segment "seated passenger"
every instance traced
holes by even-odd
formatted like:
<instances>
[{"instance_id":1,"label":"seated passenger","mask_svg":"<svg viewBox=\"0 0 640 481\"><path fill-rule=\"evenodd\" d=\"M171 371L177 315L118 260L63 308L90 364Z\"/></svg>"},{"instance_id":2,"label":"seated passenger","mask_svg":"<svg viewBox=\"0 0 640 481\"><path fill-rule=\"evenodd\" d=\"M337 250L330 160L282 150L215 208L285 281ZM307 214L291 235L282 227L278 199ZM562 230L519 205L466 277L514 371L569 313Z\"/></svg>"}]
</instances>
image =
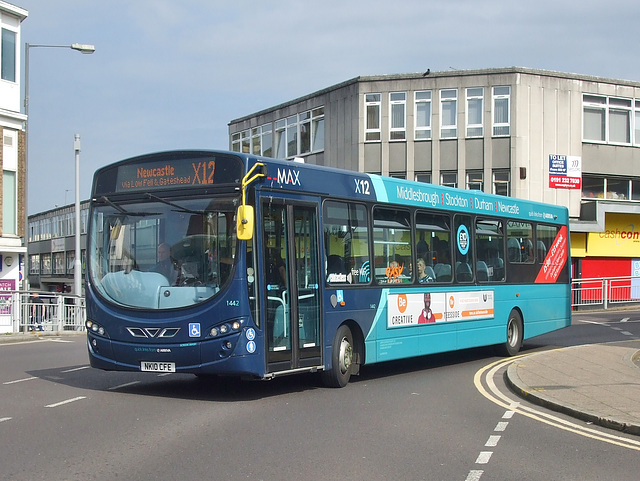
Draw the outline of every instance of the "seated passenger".
<instances>
[{"instance_id":1,"label":"seated passenger","mask_svg":"<svg viewBox=\"0 0 640 481\"><path fill-rule=\"evenodd\" d=\"M423 258L417 258L417 279L419 283L435 282L435 279L430 276L426 271L426 264Z\"/></svg>"}]
</instances>

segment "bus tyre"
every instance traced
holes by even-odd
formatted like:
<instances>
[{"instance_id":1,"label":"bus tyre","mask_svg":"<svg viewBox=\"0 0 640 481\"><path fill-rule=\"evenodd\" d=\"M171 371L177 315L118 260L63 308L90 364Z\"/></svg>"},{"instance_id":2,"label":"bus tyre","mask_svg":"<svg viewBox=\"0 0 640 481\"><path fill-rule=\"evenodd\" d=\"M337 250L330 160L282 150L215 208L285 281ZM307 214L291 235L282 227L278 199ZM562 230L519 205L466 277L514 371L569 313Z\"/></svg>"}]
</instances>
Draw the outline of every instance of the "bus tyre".
<instances>
[{"instance_id":1,"label":"bus tyre","mask_svg":"<svg viewBox=\"0 0 640 481\"><path fill-rule=\"evenodd\" d=\"M353 350L353 336L348 326L342 325L337 331L333 341L332 352L332 369L322 372L322 379L325 385L329 387L333 387L337 388L346 386L349 381L352 372Z\"/></svg>"},{"instance_id":2,"label":"bus tyre","mask_svg":"<svg viewBox=\"0 0 640 481\"><path fill-rule=\"evenodd\" d=\"M504 344L500 346L500 353L505 356L513 356L517 354L522 346L524 333L523 330L523 322L520 313L515 309L510 312L507 324L507 340Z\"/></svg>"}]
</instances>

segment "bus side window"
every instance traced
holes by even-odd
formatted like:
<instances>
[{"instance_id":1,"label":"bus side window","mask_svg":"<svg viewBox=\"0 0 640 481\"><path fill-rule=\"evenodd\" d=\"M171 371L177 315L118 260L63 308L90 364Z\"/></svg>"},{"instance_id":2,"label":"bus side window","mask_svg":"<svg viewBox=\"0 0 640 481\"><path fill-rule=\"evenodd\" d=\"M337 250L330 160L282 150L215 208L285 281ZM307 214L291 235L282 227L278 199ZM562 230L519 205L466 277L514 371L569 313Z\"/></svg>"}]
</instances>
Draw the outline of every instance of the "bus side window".
<instances>
[{"instance_id":1,"label":"bus side window","mask_svg":"<svg viewBox=\"0 0 640 481\"><path fill-rule=\"evenodd\" d=\"M464 214L456 214L454 217L454 227L453 232L456 234L454 251L455 255L455 280L458 282L472 282L474 279L474 271L475 267L473 260L475 245L473 238L472 220L471 216Z\"/></svg>"},{"instance_id":2,"label":"bus side window","mask_svg":"<svg viewBox=\"0 0 640 481\"><path fill-rule=\"evenodd\" d=\"M368 235L368 219L366 207L360 204L350 204L342 202L324 201L324 224L323 228L325 249L325 279L328 284L354 284L371 282L371 275L368 260L369 252Z\"/></svg>"},{"instance_id":3,"label":"bus side window","mask_svg":"<svg viewBox=\"0 0 640 481\"><path fill-rule=\"evenodd\" d=\"M409 264L413 258L413 248L411 230L411 218L409 212L401 209L375 207L373 211L373 234L375 255L381 257L382 265L376 264L376 279L379 284L399 284L412 282L413 273L409 273Z\"/></svg>"},{"instance_id":4,"label":"bus side window","mask_svg":"<svg viewBox=\"0 0 640 481\"><path fill-rule=\"evenodd\" d=\"M503 223L500 219L484 218L477 217L475 228L476 256L477 261L476 266L477 271L476 278L478 282L499 281L504 281L504 238Z\"/></svg>"}]
</instances>

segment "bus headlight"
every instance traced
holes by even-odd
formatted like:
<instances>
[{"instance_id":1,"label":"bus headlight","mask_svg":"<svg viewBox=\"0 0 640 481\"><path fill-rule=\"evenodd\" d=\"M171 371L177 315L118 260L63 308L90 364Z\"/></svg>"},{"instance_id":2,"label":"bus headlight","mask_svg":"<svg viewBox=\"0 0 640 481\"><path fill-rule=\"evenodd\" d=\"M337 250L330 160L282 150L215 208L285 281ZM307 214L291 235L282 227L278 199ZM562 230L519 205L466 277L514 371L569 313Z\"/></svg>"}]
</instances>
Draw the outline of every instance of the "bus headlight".
<instances>
[{"instance_id":1,"label":"bus headlight","mask_svg":"<svg viewBox=\"0 0 640 481\"><path fill-rule=\"evenodd\" d=\"M227 335L227 334L239 332L241 330L245 320L239 319L210 328L209 333L211 337L217 337Z\"/></svg>"},{"instance_id":2,"label":"bus headlight","mask_svg":"<svg viewBox=\"0 0 640 481\"><path fill-rule=\"evenodd\" d=\"M91 332L100 336L107 337L109 337L108 336L104 327L97 323L93 321L89 320L87 320L85 324L87 331Z\"/></svg>"}]
</instances>

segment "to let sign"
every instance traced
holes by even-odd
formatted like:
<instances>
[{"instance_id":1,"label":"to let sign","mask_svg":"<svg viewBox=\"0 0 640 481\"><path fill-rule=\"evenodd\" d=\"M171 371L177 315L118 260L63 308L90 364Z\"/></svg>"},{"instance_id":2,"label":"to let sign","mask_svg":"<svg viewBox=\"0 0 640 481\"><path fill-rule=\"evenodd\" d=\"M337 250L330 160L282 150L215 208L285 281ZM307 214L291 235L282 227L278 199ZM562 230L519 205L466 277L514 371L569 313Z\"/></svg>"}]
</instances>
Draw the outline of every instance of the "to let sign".
<instances>
[{"instance_id":1,"label":"to let sign","mask_svg":"<svg viewBox=\"0 0 640 481\"><path fill-rule=\"evenodd\" d=\"M577 156L570 156L554 154L549 154L549 188L581 189L581 157Z\"/></svg>"}]
</instances>

